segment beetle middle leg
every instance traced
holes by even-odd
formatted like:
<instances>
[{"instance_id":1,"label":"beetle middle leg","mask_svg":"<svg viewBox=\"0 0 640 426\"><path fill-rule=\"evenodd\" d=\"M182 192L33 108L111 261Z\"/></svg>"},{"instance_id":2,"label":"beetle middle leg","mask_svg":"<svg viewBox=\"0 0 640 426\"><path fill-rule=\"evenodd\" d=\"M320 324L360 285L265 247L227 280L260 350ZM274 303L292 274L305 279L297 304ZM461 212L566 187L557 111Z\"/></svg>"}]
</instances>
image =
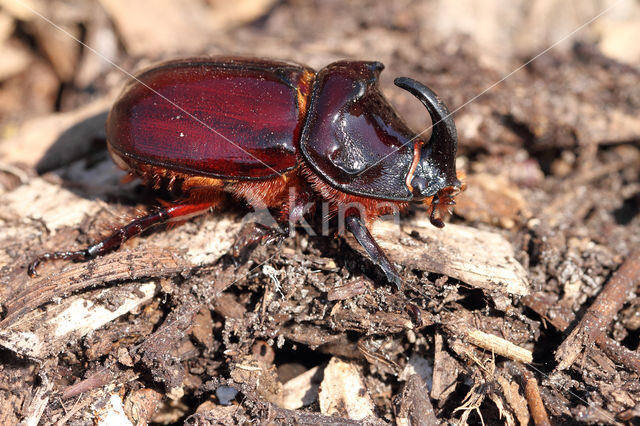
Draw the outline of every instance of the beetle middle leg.
<instances>
[{"instance_id":1,"label":"beetle middle leg","mask_svg":"<svg viewBox=\"0 0 640 426\"><path fill-rule=\"evenodd\" d=\"M275 243L279 244L285 238L289 235L290 230L303 222L306 215L312 213L315 206L313 202L313 191L307 186L298 182L298 184L289 188L289 196L287 201L281 206L280 213L277 220L277 226L269 226L259 223L251 223L244 226L241 230L232 248L232 255L236 258L242 258L246 251L258 244L269 245ZM310 229L309 225L305 222L304 227Z\"/></svg>"},{"instance_id":2,"label":"beetle middle leg","mask_svg":"<svg viewBox=\"0 0 640 426\"><path fill-rule=\"evenodd\" d=\"M374 263L380 267L388 280L396 285L398 289L401 289L402 283L400 276L395 267L386 256L382 249L375 240L364 223L359 215L350 215L345 218L345 224L347 228L353 235L358 242L363 248Z\"/></svg>"},{"instance_id":3,"label":"beetle middle leg","mask_svg":"<svg viewBox=\"0 0 640 426\"><path fill-rule=\"evenodd\" d=\"M256 222L252 222L246 224L239 232L232 248L232 257L242 260L249 250L258 244L269 245L275 243L279 244L283 240L286 238L288 229L282 229L275 226L271 227Z\"/></svg>"},{"instance_id":4,"label":"beetle middle leg","mask_svg":"<svg viewBox=\"0 0 640 426\"><path fill-rule=\"evenodd\" d=\"M51 260L76 260L83 261L107 254L117 249L127 240L143 232L153 226L158 224L183 221L189 218L205 213L212 205L211 201L207 203L187 204L176 205L162 208L152 213L135 219L126 225L118 229L107 237L91 245L85 249L74 251L63 251L47 253L41 255L28 265L28 274L32 277L37 276L37 268L41 263Z\"/></svg>"}]
</instances>

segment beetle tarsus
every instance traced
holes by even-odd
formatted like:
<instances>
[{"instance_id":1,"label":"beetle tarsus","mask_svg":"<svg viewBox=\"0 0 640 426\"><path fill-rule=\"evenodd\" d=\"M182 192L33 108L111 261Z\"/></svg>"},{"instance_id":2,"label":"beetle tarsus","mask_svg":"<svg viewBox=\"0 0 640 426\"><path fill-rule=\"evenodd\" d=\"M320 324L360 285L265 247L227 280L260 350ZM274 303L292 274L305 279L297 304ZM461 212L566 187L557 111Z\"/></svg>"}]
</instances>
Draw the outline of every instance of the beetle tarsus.
<instances>
[{"instance_id":1,"label":"beetle tarsus","mask_svg":"<svg viewBox=\"0 0 640 426\"><path fill-rule=\"evenodd\" d=\"M87 260L92 258L89 250L70 251L66 251L46 253L40 256L30 263L27 271L29 276L33 278L38 276L37 270L38 266L47 261L52 260Z\"/></svg>"},{"instance_id":2,"label":"beetle tarsus","mask_svg":"<svg viewBox=\"0 0 640 426\"><path fill-rule=\"evenodd\" d=\"M345 223L347 228L353 235L369 256L373 262L381 268L389 282L394 283L399 291L402 286L402 279L394 266L386 256L381 248L377 243L359 216L353 215L345 217Z\"/></svg>"}]
</instances>

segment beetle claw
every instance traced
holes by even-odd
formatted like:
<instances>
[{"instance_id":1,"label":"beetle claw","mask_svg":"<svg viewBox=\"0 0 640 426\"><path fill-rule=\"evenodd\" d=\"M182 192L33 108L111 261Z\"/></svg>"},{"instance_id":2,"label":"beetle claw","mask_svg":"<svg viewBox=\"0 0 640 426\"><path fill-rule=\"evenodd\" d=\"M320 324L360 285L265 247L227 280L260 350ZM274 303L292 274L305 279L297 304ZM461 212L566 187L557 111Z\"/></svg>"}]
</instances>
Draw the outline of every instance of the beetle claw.
<instances>
[{"instance_id":1,"label":"beetle claw","mask_svg":"<svg viewBox=\"0 0 640 426\"><path fill-rule=\"evenodd\" d=\"M77 251L68 251L45 253L41 255L34 260L29 264L27 269L27 273L29 277L34 278L38 276L37 270L38 266L47 261L52 260L86 260L92 258L91 252L88 250L79 250Z\"/></svg>"}]
</instances>

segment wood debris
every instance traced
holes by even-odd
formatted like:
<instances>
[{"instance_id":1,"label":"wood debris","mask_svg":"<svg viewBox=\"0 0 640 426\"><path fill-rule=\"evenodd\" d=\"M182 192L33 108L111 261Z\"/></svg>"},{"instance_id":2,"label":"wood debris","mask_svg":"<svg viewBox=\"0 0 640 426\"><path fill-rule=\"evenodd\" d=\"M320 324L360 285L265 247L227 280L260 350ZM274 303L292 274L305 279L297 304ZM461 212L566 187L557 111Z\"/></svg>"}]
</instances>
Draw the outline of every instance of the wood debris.
<instances>
[{"instance_id":1,"label":"wood debris","mask_svg":"<svg viewBox=\"0 0 640 426\"><path fill-rule=\"evenodd\" d=\"M333 358L324 370L324 377L320 385L319 398L321 413L328 415L333 415L355 420L360 420L370 417L375 417L374 407L373 402L368 393L360 370L355 364L343 361L338 358Z\"/></svg>"},{"instance_id":2,"label":"wood debris","mask_svg":"<svg viewBox=\"0 0 640 426\"><path fill-rule=\"evenodd\" d=\"M472 286L488 290L500 291L517 295L525 295L529 293L529 286L526 272L520 263L514 258L512 245L498 234L460 225L449 224L442 229L434 228L426 219L418 218L399 228L388 222L380 221L375 224L372 232L388 255L392 260L413 269L442 274L458 279ZM347 239L354 249L359 249L354 239Z\"/></svg>"}]
</instances>

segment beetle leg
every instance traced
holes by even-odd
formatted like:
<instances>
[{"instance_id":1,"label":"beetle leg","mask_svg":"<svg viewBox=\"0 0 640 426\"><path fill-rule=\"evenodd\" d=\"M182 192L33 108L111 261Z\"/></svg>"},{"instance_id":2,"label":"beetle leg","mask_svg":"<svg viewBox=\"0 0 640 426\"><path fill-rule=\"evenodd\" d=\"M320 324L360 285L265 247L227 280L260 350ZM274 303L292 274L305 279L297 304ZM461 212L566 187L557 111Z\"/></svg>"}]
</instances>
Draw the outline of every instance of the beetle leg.
<instances>
[{"instance_id":1,"label":"beetle leg","mask_svg":"<svg viewBox=\"0 0 640 426\"><path fill-rule=\"evenodd\" d=\"M315 205L312 192L307 186L298 186L290 193L288 202L282 208L277 220L277 226L270 227L259 223L251 223L244 226L241 230L232 249L232 255L236 258L241 258L246 252L246 250L257 244L269 245L275 243L280 244L289 234L290 229L302 223L307 230L313 232L308 223L304 222L305 216L313 211Z\"/></svg>"},{"instance_id":2,"label":"beetle leg","mask_svg":"<svg viewBox=\"0 0 640 426\"><path fill-rule=\"evenodd\" d=\"M211 207L211 203L203 203L199 204L190 204L178 205L162 208L153 213L135 219L126 225L118 229L109 236L85 249L76 251L65 251L46 253L38 257L28 266L28 273L32 278L38 275L36 270L40 263L51 260L78 260L83 261L107 254L117 249L127 240L141 233L151 227L158 224L185 220L191 217L204 213Z\"/></svg>"},{"instance_id":3,"label":"beetle leg","mask_svg":"<svg viewBox=\"0 0 640 426\"><path fill-rule=\"evenodd\" d=\"M377 243L361 219L359 215L352 215L345 218L345 223L347 228L367 253L371 260L382 269L387 279L396 285L399 290L401 289L402 281L396 269L386 256L383 250Z\"/></svg>"},{"instance_id":4,"label":"beetle leg","mask_svg":"<svg viewBox=\"0 0 640 426\"><path fill-rule=\"evenodd\" d=\"M268 245L282 242L288 233L288 229L282 229L275 226L271 227L259 223L253 222L245 225L240 231L232 248L232 254L234 258L242 258L249 249L258 244Z\"/></svg>"}]
</instances>

